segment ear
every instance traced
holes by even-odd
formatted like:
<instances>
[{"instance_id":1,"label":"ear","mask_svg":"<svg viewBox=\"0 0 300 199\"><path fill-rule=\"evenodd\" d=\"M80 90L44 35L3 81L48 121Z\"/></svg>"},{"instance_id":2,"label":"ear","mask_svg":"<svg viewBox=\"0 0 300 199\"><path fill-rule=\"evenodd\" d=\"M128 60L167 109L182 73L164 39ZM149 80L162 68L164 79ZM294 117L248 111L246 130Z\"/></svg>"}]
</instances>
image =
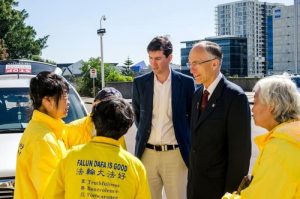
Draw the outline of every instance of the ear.
<instances>
[{"instance_id":1,"label":"ear","mask_svg":"<svg viewBox=\"0 0 300 199\"><path fill-rule=\"evenodd\" d=\"M216 59L212 61L212 65L214 70L219 70L220 68L220 60L218 59Z\"/></svg>"},{"instance_id":2,"label":"ear","mask_svg":"<svg viewBox=\"0 0 300 199\"><path fill-rule=\"evenodd\" d=\"M42 106L46 108L48 110L53 108L54 103L54 99L52 97L46 96L42 99Z\"/></svg>"},{"instance_id":3,"label":"ear","mask_svg":"<svg viewBox=\"0 0 300 199\"><path fill-rule=\"evenodd\" d=\"M169 61L170 63L172 61L173 55L174 54L170 54L167 58Z\"/></svg>"},{"instance_id":4,"label":"ear","mask_svg":"<svg viewBox=\"0 0 300 199\"><path fill-rule=\"evenodd\" d=\"M268 106L268 111L273 114L274 113L274 109L276 109L272 106Z\"/></svg>"}]
</instances>

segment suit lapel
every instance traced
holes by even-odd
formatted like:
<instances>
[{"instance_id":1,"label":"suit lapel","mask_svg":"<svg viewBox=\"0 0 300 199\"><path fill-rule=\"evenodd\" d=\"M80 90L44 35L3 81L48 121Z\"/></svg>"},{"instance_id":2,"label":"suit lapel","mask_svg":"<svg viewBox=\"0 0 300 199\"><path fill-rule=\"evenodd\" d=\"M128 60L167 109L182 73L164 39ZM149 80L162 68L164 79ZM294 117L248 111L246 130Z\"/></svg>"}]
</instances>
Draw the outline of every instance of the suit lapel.
<instances>
[{"instance_id":1,"label":"suit lapel","mask_svg":"<svg viewBox=\"0 0 300 199\"><path fill-rule=\"evenodd\" d=\"M173 120L176 116L175 111L178 106L179 106L178 102L180 98L182 90L182 85L180 77L171 69L171 94L172 100L171 98L172 108L172 112Z\"/></svg>"},{"instance_id":2,"label":"suit lapel","mask_svg":"<svg viewBox=\"0 0 300 199\"><path fill-rule=\"evenodd\" d=\"M198 121L197 120L196 128L214 111L216 107L218 99L221 97L222 92L224 85L224 77L222 77L222 78L218 84L209 100L207 105L203 113L202 112ZM202 97L202 93L201 91L201 95Z\"/></svg>"},{"instance_id":3,"label":"suit lapel","mask_svg":"<svg viewBox=\"0 0 300 199\"><path fill-rule=\"evenodd\" d=\"M150 117L150 122L152 119L151 120L152 116L153 102L153 98L154 82L154 76L153 72L151 73L150 73L149 77L146 81L145 86L145 99L144 97L145 103L145 113L147 113L147 117Z\"/></svg>"},{"instance_id":4,"label":"suit lapel","mask_svg":"<svg viewBox=\"0 0 300 199\"><path fill-rule=\"evenodd\" d=\"M192 109L193 109L191 113L192 113L191 118L191 126L192 130L196 127L198 120L200 112L200 99L202 98L203 88L204 87L202 87L198 89L195 93L193 97L192 104Z\"/></svg>"}]
</instances>

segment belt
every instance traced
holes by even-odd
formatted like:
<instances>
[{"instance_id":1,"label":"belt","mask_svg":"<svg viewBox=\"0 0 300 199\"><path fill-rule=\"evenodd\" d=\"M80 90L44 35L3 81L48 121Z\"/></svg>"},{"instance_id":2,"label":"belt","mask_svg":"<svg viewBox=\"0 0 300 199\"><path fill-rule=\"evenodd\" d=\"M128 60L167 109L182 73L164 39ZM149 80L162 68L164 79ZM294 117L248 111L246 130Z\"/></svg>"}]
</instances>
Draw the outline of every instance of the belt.
<instances>
[{"instance_id":1,"label":"belt","mask_svg":"<svg viewBox=\"0 0 300 199\"><path fill-rule=\"evenodd\" d=\"M176 145L154 145L147 143L146 146L146 148L152 149L156 151L165 151L174 150L180 146Z\"/></svg>"}]
</instances>

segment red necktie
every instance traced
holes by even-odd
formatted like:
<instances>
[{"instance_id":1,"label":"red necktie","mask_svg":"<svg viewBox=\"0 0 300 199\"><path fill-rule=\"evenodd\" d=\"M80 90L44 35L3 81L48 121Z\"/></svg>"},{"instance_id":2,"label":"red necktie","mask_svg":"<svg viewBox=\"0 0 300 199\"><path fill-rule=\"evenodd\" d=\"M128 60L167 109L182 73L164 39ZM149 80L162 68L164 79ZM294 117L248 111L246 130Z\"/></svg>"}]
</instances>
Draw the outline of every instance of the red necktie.
<instances>
[{"instance_id":1,"label":"red necktie","mask_svg":"<svg viewBox=\"0 0 300 199\"><path fill-rule=\"evenodd\" d=\"M209 92L206 90L205 89L202 95L201 104L201 112L203 112L204 111L208 101Z\"/></svg>"}]
</instances>

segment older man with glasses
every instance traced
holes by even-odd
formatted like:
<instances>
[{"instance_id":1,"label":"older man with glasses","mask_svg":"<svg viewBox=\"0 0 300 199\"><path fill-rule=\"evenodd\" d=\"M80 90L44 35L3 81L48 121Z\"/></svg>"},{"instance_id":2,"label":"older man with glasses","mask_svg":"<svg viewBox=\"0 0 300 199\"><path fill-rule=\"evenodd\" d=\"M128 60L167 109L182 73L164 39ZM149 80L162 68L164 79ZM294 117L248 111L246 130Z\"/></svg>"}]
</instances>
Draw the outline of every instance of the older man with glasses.
<instances>
[{"instance_id":1,"label":"older man with glasses","mask_svg":"<svg viewBox=\"0 0 300 199\"><path fill-rule=\"evenodd\" d=\"M190 70L197 84L202 84L195 93L192 101L191 128L191 146L189 163L187 195L189 199L210 199L221 198L224 193L236 190L244 175L248 173L251 151L251 115L248 100L243 90L238 86L227 80L220 72L222 60L222 52L220 46L215 43L207 41L203 41L194 45L189 54L189 62Z\"/></svg>"}]
</instances>

